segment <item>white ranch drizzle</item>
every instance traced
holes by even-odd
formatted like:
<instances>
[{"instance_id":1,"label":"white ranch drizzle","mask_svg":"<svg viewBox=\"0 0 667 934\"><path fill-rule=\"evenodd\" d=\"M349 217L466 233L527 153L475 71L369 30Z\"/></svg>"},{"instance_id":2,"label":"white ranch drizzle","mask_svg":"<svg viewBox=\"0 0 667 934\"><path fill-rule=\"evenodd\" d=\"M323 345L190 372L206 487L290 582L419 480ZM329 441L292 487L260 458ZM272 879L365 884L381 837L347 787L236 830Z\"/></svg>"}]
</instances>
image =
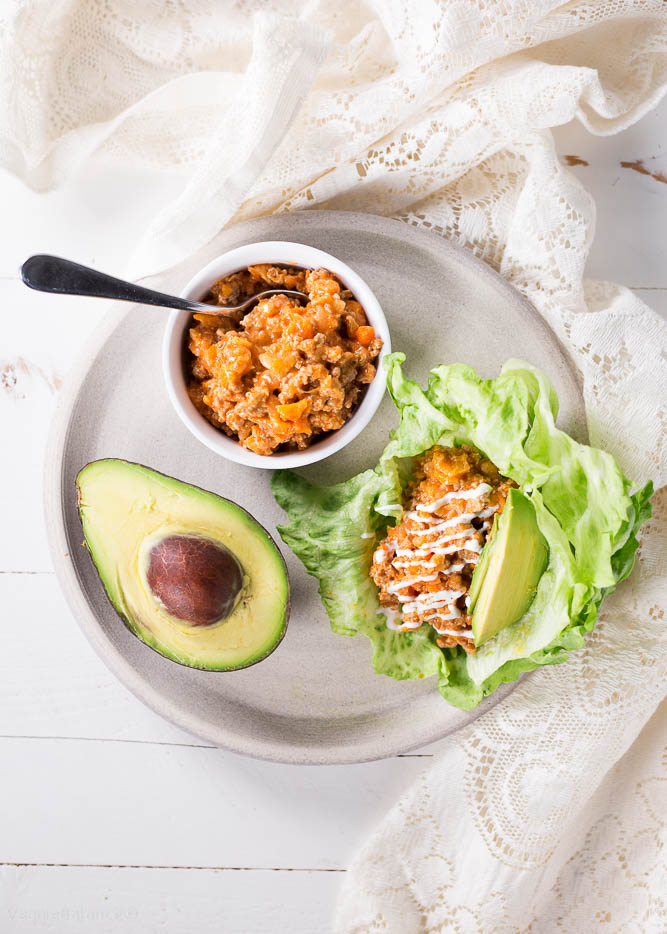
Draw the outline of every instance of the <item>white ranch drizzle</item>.
<instances>
[{"instance_id":1,"label":"white ranch drizzle","mask_svg":"<svg viewBox=\"0 0 667 934\"><path fill-rule=\"evenodd\" d=\"M461 619L461 613L457 607L452 607L450 613L446 614L439 613L435 612L423 618L427 621L434 619L442 620L457 619Z\"/></svg>"},{"instance_id":2,"label":"white ranch drizzle","mask_svg":"<svg viewBox=\"0 0 667 934\"><path fill-rule=\"evenodd\" d=\"M417 619L413 621L405 620L404 618L402 625L402 629L412 631L417 629L421 627L422 623L422 619Z\"/></svg>"},{"instance_id":3,"label":"white ranch drizzle","mask_svg":"<svg viewBox=\"0 0 667 934\"><path fill-rule=\"evenodd\" d=\"M408 605L404 607L404 613L411 615L428 610L435 609L445 606L452 607L452 612L456 611L453 618L457 618L461 615L461 611L454 607L455 601L464 595L464 591L441 590L437 592L419 594L417 597L409 597L406 601Z\"/></svg>"},{"instance_id":4,"label":"white ranch drizzle","mask_svg":"<svg viewBox=\"0 0 667 934\"><path fill-rule=\"evenodd\" d=\"M487 519L497 511L498 506L491 506L484 509L478 513L478 517L483 519Z\"/></svg>"},{"instance_id":5,"label":"white ranch drizzle","mask_svg":"<svg viewBox=\"0 0 667 934\"><path fill-rule=\"evenodd\" d=\"M422 542L420 546L420 550L432 549L469 535L473 528L470 524L466 524L466 527L457 530L448 535L444 535L431 542Z\"/></svg>"},{"instance_id":6,"label":"white ranch drizzle","mask_svg":"<svg viewBox=\"0 0 667 934\"><path fill-rule=\"evenodd\" d=\"M424 562L418 558L417 560L393 561L392 564L394 568L401 568L418 567L427 570L437 567L437 563L429 562Z\"/></svg>"},{"instance_id":7,"label":"white ranch drizzle","mask_svg":"<svg viewBox=\"0 0 667 934\"><path fill-rule=\"evenodd\" d=\"M403 611L404 615L411 616L419 615L428 610L437 610L446 607L452 610L452 614L446 618L460 618L461 612L454 613L452 600L451 598L438 601L425 601L417 603L408 603L408 605L403 607ZM441 614L435 614L441 618Z\"/></svg>"},{"instance_id":8,"label":"white ranch drizzle","mask_svg":"<svg viewBox=\"0 0 667 934\"><path fill-rule=\"evenodd\" d=\"M385 616L387 628L394 631L413 631L419 628L422 624L422 620L410 621L406 621L401 618L401 610L383 607L381 611Z\"/></svg>"},{"instance_id":9,"label":"white ranch drizzle","mask_svg":"<svg viewBox=\"0 0 667 934\"><path fill-rule=\"evenodd\" d=\"M361 540L362 539L371 539L375 538L375 533L369 532L365 532L360 535Z\"/></svg>"},{"instance_id":10,"label":"white ranch drizzle","mask_svg":"<svg viewBox=\"0 0 667 934\"><path fill-rule=\"evenodd\" d=\"M479 542L473 538L461 540L459 537L454 543L445 547L437 547L437 543L434 543L432 547L417 549L412 553L418 557L426 557L431 554L438 555L448 555L463 550L479 554L481 549L478 549ZM474 544L470 545L471 541Z\"/></svg>"},{"instance_id":11,"label":"white ranch drizzle","mask_svg":"<svg viewBox=\"0 0 667 934\"><path fill-rule=\"evenodd\" d=\"M478 539L474 539L470 538L464 542L463 549L477 554L480 554L483 548L483 546Z\"/></svg>"},{"instance_id":12,"label":"white ranch drizzle","mask_svg":"<svg viewBox=\"0 0 667 934\"><path fill-rule=\"evenodd\" d=\"M440 522L428 528L421 530L415 530L414 534L421 537L435 533L458 526L464 526L469 525L472 520L479 517L476 511L471 513L465 513Z\"/></svg>"},{"instance_id":13,"label":"white ranch drizzle","mask_svg":"<svg viewBox=\"0 0 667 934\"><path fill-rule=\"evenodd\" d=\"M455 500L469 500L478 498L482 495L491 491L492 489L491 485L485 482L481 482L477 487L449 492L440 499L428 504L418 504L416 508L420 511L429 513L434 512L443 506Z\"/></svg>"},{"instance_id":14,"label":"white ranch drizzle","mask_svg":"<svg viewBox=\"0 0 667 934\"><path fill-rule=\"evenodd\" d=\"M434 627L440 635L448 635L458 637L472 638L473 634L471 629L457 630L443 629L439 629L436 627Z\"/></svg>"},{"instance_id":15,"label":"white ranch drizzle","mask_svg":"<svg viewBox=\"0 0 667 934\"><path fill-rule=\"evenodd\" d=\"M396 582L387 586L387 591L390 593L396 593L419 582L430 582L436 580L439 576L438 572L433 574L424 576L416 576L411 578L407 578L402 581Z\"/></svg>"},{"instance_id":16,"label":"white ranch drizzle","mask_svg":"<svg viewBox=\"0 0 667 934\"><path fill-rule=\"evenodd\" d=\"M373 557L373 561L380 563L387 557L396 552L395 545L389 541L385 541L375 550Z\"/></svg>"},{"instance_id":17,"label":"white ranch drizzle","mask_svg":"<svg viewBox=\"0 0 667 934\"><path fill-rule=\"evenodd\" d=\"M441 577L462 571L466 565L476 565L484 544L470 534L476 531L471 523L476 519L488 520L497 510L499 506L485 506L479 510L444 519L430 515L452 501L467 501L480 498L494 489L490 484L483 482L472 488L454 491L431 503L417 504L416 509L406 513L406 517L422 528L415 529L412 534L422 540L417 549L392 548L395 558L391 564L396 568L418 568L425 573L437 567L436 556L453 554L459 551L468 552L465 560L435 573L409 577L402 581L392 583L387 588L388 592L397 595L401 604L400 610L386 611L388 628L398 630L413 630L419 628L423 621L430 622L439 634L471 638L473 631L441 628L437 624L462 618L462 611L454 604L466 592L446 589L409 596L401 592L415 584L431 582ZM382 561L390 553L381 546L374 555L375 560ZM485 520L480 531L488 531L491 523ZM470 602L469 595L464 602L468 608ZM386 509L399 508L397 504ZM400 562L396 558L406 558ZM440 534L449 530L448 534Z\"/></svg>"},{"instance_id":18,"label":"white ranch drizzle","mask_svg":"<svg viewBox=\"0 0 667 934\"><path fill-rule=\"evenodd\" d=\"M396 631L400 630L402 627L401 614L400 610L384 607L381 611L385 616L387 628Z\"/></svg>"}]
</instances>

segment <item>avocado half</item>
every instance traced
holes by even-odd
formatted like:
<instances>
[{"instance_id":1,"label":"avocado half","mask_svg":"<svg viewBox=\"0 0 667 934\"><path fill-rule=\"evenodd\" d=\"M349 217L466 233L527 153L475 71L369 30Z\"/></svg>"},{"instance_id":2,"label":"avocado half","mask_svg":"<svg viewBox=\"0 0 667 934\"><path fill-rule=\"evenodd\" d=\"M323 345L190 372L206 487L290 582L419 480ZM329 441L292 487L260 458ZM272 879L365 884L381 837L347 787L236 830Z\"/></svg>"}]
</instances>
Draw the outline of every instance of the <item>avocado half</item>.
<instances>
[{"instance_id":1,"label":"avocado half","mask_svg":"<svg viewBox=\"0 0 667 934\"><path fill-rule=\"evenodd\" d=\"M479 646L493 637L502 629L518 620L526 613L534 599L539 581L548 563L548 545L538 526L534 507L530 499L514 487L509 493L500 519L496 516L489 540L485 546L471 582L469 612L472 618L472 629L475 645Z\"/></svg>"},{"instance_id":2,"label":"avocado half","mask_svg":"<svg viewBox=\"0 0 667 934\"><path fill-rule=\"evenodd\" d=\"M283 638L289 618L290 590L286 564L272 537L245 509L231 501L141 465L118 459L102 459L86 465L77 476L78 508L87 547L110 601L130 631L159 654L188 667L216 671L236 670L255 664L273 652Z\"/></svg>"}]
</instances>

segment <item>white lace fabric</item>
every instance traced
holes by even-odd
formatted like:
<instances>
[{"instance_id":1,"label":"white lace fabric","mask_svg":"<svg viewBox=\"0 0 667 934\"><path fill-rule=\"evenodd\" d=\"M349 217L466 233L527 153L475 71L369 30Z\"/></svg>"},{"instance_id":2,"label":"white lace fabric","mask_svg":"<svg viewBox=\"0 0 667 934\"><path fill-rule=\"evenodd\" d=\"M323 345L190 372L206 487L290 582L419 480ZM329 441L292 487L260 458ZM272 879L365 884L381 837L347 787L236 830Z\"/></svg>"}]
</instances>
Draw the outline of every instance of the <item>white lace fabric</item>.
<instances>
[{"instance_id":1,"label":"white lace fabric","mask_svg":"<svg viewBox=\"0 0 667 934\"><path fill-rule=\"evenodd\" d=\"M0 10L0 161L36 189L62 184L91 156L183 176L183 192L160 212L137 245L130 274L157 273L202 248L223 225L262 214L316 207L388 214L456 241L474 251L529 297L568 349L581 374L592 443L609 449L636 483L665 484L667 395L665 324L624 287L582 279L595 219L593 200L557 158L549 128L577 118L598 135L614 133L638 119L658 101L667 83L667 6L660 0L439 0L249 0L164 3L160 0L22 0ZM606 603L585 648L561 665L537 671L504 701L448 742L434 763L390 812L350 866L339 904L336 929L347 934L439 932L492 934L602 931L657 934L666 930L664 839L667 776L659 757L666 719L658 713L667 675L664 605L667 496L657 493L634 573Z\"/></svg>"}]
</instances>

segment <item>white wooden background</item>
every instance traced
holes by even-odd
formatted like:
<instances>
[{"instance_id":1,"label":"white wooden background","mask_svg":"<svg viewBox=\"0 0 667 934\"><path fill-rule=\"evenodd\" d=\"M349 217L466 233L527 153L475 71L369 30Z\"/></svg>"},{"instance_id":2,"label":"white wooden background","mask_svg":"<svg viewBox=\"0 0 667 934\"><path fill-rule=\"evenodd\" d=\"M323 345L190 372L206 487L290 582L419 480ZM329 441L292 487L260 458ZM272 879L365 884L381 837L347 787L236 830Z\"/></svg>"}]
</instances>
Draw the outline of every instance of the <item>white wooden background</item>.
<instances>
[{"instance_id":1,"label":"white wooden background","mask_svg":"<svg viewBox=\"0 0 667 934\"><path fill-rule=\"evenodd\" d=\"M44 444L58 391L81 344L106 311L98 300L51 300L22 286L17 275L21 261L33 252L54 252L112 272L122 272L132 242L172 185L96 164L61 191L38 197L8 175L0 176L3 221L0 244L0 418L2 453L0 464L0 776L0 934L21 932L229 934L312 934L329 930L337 891L351 855L398 796L437 751L437 744L418 754L358 766L290 767L250 760L202 744L146 709L118 684L88 646L64 602L50 564L43 525L41 479ZM598 231L589 262L589 275L619 281L635 289L648 304L667 315L667 162L666 145L667 105L663 105L630 130L611 138L592 138L576 124L557 130L558 147L598 203Z\"/></svg>"}]
</instances>

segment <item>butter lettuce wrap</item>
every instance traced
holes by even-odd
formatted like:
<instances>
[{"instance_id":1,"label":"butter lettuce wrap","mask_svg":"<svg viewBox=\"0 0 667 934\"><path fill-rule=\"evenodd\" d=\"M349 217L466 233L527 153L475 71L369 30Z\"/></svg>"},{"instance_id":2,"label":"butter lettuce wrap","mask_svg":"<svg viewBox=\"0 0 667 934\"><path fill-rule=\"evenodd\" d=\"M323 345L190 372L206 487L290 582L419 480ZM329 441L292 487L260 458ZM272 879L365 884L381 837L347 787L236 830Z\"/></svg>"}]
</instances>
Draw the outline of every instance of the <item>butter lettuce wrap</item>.
<instances>
[{"instance_id":1,"label":"butter lettuce wrap","mask_svg":"<svg viewBox=\"0 0 667 934\"><path fill-rule=\"evenodd\" d=\"M393 432L377 466L333 487L317 487L291 471L277 471L272 478L273 493L290 520L278 529L283 539L320 583L319 591L334 633L351 636L361 633L372 641L374 671L401 680L437 676L441 696L456 706L470 710L501 684L537 667L564 661L570 650L584 647L584 635L593 628L601 601L633 568L639 526L650 516L651 483L634 492L611 454L577 442L555 426L559 402L547 376L523 361L508 360L495 380L483 380L467 365L438 366L431 371L426 390L402 374L403 353L387 357L388 388L400 416L399 427ZM449 446L473 445L532 499L539 528L549 544L549 559L528 612L469 655L461 648L441 648L436 644L437 634L429 624L409 633L388 628L369 569L376 544L388 526L400 518L403 492L411 476L412 459L436 445Z\"/></svg>"}]
</instances>

